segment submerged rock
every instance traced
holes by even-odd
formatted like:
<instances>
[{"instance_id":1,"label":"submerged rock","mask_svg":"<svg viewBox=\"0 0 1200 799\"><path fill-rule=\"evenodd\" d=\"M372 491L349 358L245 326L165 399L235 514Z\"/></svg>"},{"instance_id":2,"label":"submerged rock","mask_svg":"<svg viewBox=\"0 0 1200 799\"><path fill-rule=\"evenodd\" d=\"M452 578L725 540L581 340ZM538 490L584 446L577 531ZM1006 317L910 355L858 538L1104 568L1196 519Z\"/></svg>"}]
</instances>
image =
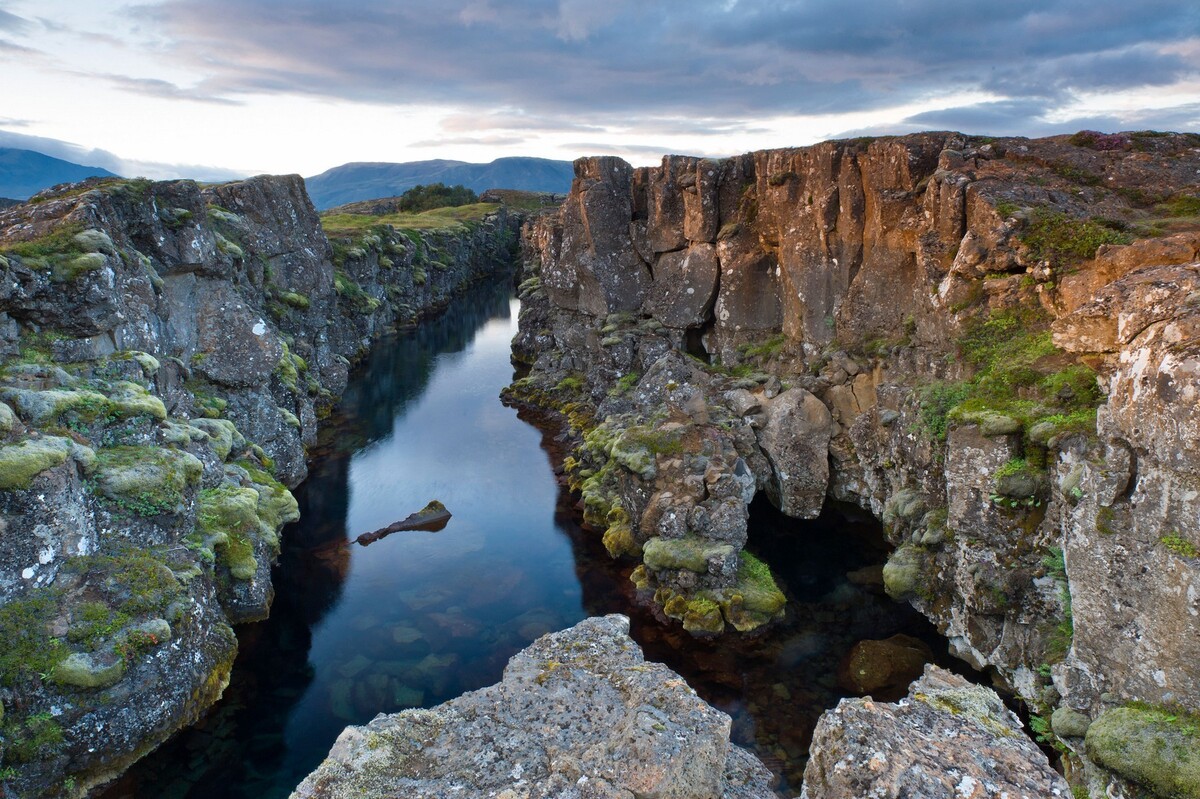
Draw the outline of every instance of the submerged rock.
<instances>
[{"instance_id":1,"label":"submerged rock","mask_svg":"<svg viewBox=\"0 0 1200 799\"><path fill-rule=\"evenodd\" d=\"M1022 731L1020 722L993 691L930 664L923 677L912 684L908 697L895 704L876 703L868 699L847 699L823 715L816 728L804 781L802 799L845 799L849 797L945 799L986 796L1036 799L1071 796L1067 783L1050 766L1044 753Z\"/></svg>"},{"instance_id":2,"label":"submerged rock","mask_svg":"<svg viewBox=\"0 0 1200 799\"><path fill-rule=\"evenodd\" d=\"M293 793L293 799L360 797L554 797L630 799L635 796L674 797L678 799L770 799L770 773L751 754L729 743L730 717L703 702L676 674L660 664L646 662L638 646L628 637L629 619L612 615L585 620L565 631L544 636L511 660L500 683L465 695L434 708L378 716L366 726L346 728L325 760Z\"/></svg>"}]
</instances>

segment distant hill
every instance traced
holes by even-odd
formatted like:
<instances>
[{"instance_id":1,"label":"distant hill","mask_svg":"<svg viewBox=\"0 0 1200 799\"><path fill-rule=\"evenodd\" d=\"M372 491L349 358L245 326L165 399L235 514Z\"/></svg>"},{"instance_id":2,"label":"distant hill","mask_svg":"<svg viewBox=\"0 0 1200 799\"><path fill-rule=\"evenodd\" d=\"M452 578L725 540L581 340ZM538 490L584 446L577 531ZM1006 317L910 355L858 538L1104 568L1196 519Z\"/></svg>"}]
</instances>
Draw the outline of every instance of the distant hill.
<instances>
[{"instance_id":1,"label":"distant hill","mask_svg":"<svg viewBox=\"0 0 1200 799\"><path fill-rule=\"evenodd\" d=\"M506 157L484 164L439 159L404 163L349 163L305 179L309 194L317 208L322 210L349 203L378 198L397 196L413 186L439 182L449 186L460 184L477 192L495 188L566 194L569 190L574 174L572 162L528 157Z\"/></svg>"},{"instance_id":2,"label":"distant hill","mask_svg":"<svg viewBox=\"0 0 1200 799\"><path fill-rule=\"evenodd\" d=\"M22 201L3 197L0 197L0 210L17 205L22 203Z\"/></svg>"},{"instance_id":3,"label":"distant hill","mask_svg":"<svg viewBox=\"0 0 1200 799\"><path fill-rule=\"evenodd\" d=\"M89 177L117 177L111 172L102 168L85 166L52 157L30 150L0 147L0 197L24 200L41 190L57 184L79 181Z\"/></svg>"}]
</instances>

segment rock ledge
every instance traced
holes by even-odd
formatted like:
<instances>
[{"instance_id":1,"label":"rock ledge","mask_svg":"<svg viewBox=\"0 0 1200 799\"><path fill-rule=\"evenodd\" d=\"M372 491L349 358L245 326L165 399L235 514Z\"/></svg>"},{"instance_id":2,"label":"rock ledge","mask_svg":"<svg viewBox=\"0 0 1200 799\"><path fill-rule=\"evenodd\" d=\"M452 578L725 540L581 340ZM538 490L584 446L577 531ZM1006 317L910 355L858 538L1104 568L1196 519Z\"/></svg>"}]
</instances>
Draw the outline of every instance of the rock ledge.
<instances>
[{"instance_id":1,"label":"rock ledge","mask_svg":"<svg viewBox=\"0 0 1200 799\"><path fill-rule=\"evenodd\" d=\"M503 797L507 799L632 799L636 796L681 799L772 799L771 775L753 755L729 743L730 718L702 701L677 674L661 664L647 662L628 634L629 620L620 614L587 619L570 629L544 636L511 659L501 682L432 708L378 716L365 726L346 728L325 760L293 793L293 799L403 796L418 799L441 797Z\"/></svg>"}]
</instances>

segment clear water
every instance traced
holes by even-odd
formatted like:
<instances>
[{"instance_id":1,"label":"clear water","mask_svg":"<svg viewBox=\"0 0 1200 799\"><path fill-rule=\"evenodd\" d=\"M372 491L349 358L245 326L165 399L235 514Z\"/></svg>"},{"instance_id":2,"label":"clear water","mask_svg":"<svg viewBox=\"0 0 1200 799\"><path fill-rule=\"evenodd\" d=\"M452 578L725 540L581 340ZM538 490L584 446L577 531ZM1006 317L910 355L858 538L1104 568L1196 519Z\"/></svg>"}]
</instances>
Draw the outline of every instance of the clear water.
<instances>
[{"instance_id":1,"label":"clear water","mask_svg":"<svg viewBox=\"0 0 1200 799\"><path fill-rule=\"evenodd\" d=\"M355 376L311 463L311 476L297 491L303 520L285 530L284 551L275 578L278 592L269 621L239 628L240 653L227 694L203 722L177 736L103 793L104 799L148 797L273 799L286 796L322 759L343 727L408 707L428 707L498 680L509 657L545 632L566 628L587 615L620 611L632 617L632 633L652 659L663 661L682 674L702 696L734 717L734 740L753 748L782 779L780 789L797 791L813 724L842 695L833 676L838 662L855 641L907 631L937 644L937 636L918 614L846 579L846 572L883 560L885 550L874 522L832 510L816 522L800 524L757 502L752 510L751 545L774 566L792 600L788 620L761 636L699 641L636 604L627 564L610 561L594 532L580 530L575 500L559 486L552 464L562 461L552 426L530 424L497 398L513 377L508 355L518 308L507 284L480 285L456 301L444 315L379 343ZM454 515L442 532L399 532L364 548L347 542L417 511L433 498L442 501Z\"/></svg>"}]
</instances>

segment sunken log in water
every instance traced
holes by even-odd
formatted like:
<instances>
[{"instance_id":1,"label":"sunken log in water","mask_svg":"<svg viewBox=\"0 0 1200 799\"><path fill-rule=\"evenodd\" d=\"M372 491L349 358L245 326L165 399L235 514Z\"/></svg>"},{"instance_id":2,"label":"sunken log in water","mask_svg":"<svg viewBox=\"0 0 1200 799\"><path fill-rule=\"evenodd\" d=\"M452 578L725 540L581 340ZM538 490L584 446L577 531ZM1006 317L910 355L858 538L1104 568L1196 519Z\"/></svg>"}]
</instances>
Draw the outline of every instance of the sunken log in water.
<instances>
[{"instance_id":1,"label":"sunken log in water","mask_svg":"<svg viewBox=\"0 0 1200 799\"><path fill-rule=\"evenodd\" d=\"M415 531L438 532L444 529L452 515L440 501L432 500L423 509L408 516L404 519L375 531L359 535L355 540L359 545L366 546L379 540L393 533L403 531Z\"/></svg>"}]
</instances>

